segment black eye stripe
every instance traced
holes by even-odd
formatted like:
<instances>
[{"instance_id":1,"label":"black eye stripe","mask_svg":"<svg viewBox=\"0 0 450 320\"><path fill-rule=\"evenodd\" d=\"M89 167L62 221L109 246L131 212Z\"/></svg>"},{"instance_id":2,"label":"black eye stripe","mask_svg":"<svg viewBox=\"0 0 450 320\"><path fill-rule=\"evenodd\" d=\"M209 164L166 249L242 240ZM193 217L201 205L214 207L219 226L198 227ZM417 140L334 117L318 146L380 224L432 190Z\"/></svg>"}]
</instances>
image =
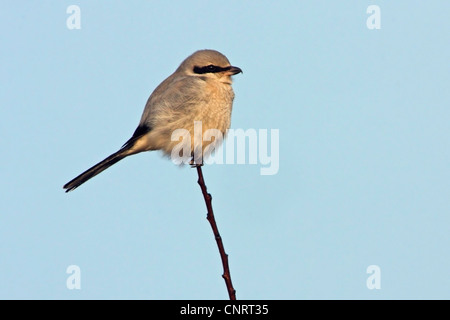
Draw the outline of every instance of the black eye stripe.
<instances>
[{"instance_id":1,"label":"black eye stripe","mask_svg":"<svg viewBox=\"0 0 450 320\"><path fill-rule=\"evenodd\" d=\"M231 69L231 66L226 67L222 67L211 65L207 65L209 66L205 66L201 67L195 66L193 70L195 74L196 73L199 74L212 73L216 73L226 71Z\"/></svg>"}]
</instances>

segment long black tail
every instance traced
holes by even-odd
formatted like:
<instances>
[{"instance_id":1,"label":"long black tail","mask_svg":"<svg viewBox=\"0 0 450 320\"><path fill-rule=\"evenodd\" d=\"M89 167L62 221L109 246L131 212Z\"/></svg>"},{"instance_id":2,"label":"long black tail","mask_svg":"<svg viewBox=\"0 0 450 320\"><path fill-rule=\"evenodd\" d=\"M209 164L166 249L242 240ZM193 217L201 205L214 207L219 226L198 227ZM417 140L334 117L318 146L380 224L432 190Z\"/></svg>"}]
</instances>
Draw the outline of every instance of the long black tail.
<instances>
[{"instance_id":1,"label":"long black tail","mask_svg":"<svg viewBox=\"0 0 450 320\"><path fill-rule=\"evenodd\" d=\"M100 173L127 156L130 155L128 148L123 148L109 156L105 159L84 172L64 185L63 188L68 192L73 190L93 177Z\"/></svg>"},{"instance_id":2,"label":"long black tail","mask_svg":"<svg viewBox=\"0 0 450 320\"><path fill-rule=\"evenodd\" d=\"M144 124L138 126L131 138L121 147L122 148L105 159L84 172L69 182L62 187L68 192L73 190L90 179L108 168L123 159L128 156L142 151L149 150L144 147L139 150L139 148L135 148L137 143L139 139L146 135L151 129L148 125Z\"/></svg>"}]
</instances>

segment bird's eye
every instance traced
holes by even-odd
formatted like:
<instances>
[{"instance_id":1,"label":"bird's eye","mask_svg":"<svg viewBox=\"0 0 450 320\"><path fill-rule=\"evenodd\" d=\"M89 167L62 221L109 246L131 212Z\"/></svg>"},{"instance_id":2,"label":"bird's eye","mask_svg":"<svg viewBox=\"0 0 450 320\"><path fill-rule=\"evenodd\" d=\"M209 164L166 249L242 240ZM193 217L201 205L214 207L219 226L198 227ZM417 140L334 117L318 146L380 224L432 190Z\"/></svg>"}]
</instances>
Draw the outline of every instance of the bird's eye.
<instances>
[{"instance_id":1,"label":"bird's eye","mask_svg":"<svg viewBox=\"0 0 450 320\"><path fill-rule=\"evenodd\" d=\"M212 65L209 65L202 67L195 66L193 70L195 74L196 73L199 74L212 73L216 73L228 70L230 68L223 68L210 64Z\"/></svg>"}]
</instances>

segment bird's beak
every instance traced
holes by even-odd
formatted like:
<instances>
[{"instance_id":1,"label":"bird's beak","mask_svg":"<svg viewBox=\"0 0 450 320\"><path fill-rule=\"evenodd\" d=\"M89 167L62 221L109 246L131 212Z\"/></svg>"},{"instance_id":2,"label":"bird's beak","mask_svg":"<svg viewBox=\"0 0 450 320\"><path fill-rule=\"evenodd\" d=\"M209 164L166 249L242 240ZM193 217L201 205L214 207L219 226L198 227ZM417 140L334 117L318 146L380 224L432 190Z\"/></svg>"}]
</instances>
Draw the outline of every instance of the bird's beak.
<instances>
[{"instance_id":1,"label":"bird's beak","mask_svg":"<svg viewBox=\"0 0 450 320\"><path fill-rule=\"evenodd\" d=\"M243 73L243 71L238 67L232 66L231 65L227 71L227 74L231 76L231 75L235 75L239 73Z\"/></svg>"}]
</instances>

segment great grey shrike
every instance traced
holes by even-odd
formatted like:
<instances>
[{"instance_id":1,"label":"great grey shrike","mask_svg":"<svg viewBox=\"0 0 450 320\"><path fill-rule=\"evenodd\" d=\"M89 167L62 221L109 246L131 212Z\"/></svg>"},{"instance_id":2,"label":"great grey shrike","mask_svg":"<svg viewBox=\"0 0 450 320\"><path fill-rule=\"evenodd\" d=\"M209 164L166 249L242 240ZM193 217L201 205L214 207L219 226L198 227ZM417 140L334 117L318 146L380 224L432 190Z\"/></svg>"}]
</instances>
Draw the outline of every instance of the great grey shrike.
<instances>
[{"instance_id":1,"label":"great grey shrike","mask_svg":"<svg viewBox=\"0 0 450 320\"><path fill-rule=\"evenodd\" d=\"M234 95L231 77L243 71L239 68L231 65L227 57L215 50L198 50L183 61L173 74L166 79L153 91L147 102L138 126L131 137L120 149L67 183L63 187L68 192L73 190L85 182L124 158L144 151L161 150L165 155L170 156L173 148L180 142L172 139L172 133L178 129L183 129L190 134L190 153L191 157L199 146L194 140L194 122L201 123L202 134L209 129L216 129L224 135L230 126L232 106ZM200 148L203 152L208 143L203 142Z\"/></svg>"}]
</instances>

